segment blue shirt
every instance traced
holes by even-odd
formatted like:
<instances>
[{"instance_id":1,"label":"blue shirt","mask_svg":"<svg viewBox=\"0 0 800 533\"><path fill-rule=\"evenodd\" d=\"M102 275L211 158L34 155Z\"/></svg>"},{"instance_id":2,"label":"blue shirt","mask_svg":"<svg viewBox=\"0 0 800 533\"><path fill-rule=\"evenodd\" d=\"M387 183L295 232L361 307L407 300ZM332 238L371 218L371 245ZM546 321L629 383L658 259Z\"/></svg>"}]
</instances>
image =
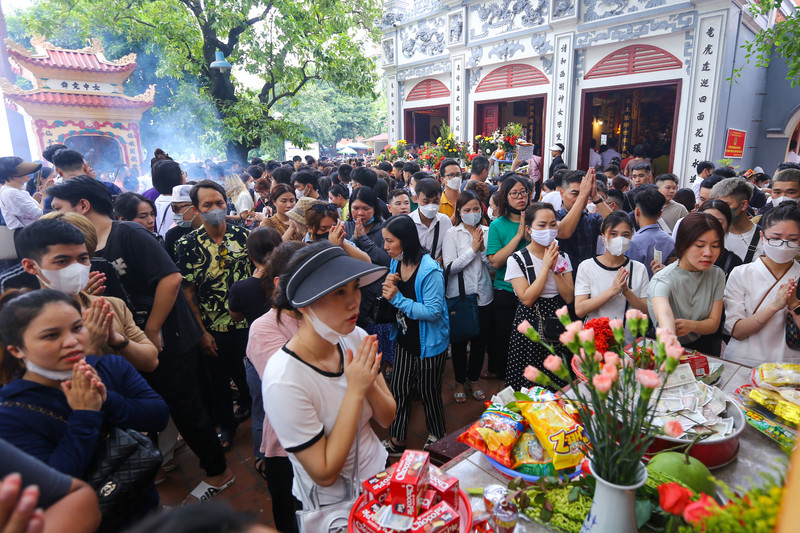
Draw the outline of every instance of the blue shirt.
<instances>
[{"instance_id":1,"label":"blue shirt","mask_svg":"<svg viewBox=\"0 0 800 533\"><path fill-rule=\"evenodd\" d=\"M580 217L575 229L570 238L566 239L559 239L558 243L560 251L566 253L569 257L573 265L578 265L585 260L596 256L597 243L597 239L600 234L603 221L602 215L598 213L589 213L583 212ZM567 214L566 209L562 207L557 213L557 220L562 221Z\"/></svg>"},{"instance_id":2,"label":"blue shirt","mask_svg":"<svg viewBox=\"0 0 800 533\"><path fill-rule=\"evenodd\" d=\"M665 263L667 258L674 250L674 243L670 235L663 231L657 223L642 227L632 237L630 247L626 255L631 259L638 261L644 264L651 278L653 275L651 263L654 258L654 250L658 249L662 255L661 263Z\"/></svg>"}]
</instances>

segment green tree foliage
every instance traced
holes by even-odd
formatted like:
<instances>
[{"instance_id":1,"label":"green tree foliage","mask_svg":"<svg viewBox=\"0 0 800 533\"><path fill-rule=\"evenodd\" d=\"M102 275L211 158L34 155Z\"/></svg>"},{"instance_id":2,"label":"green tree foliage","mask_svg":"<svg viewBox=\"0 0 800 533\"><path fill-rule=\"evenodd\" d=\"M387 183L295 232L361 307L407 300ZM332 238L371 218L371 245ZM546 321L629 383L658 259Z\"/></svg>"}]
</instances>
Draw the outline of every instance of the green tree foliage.
<instances>
[{"instance_id":1,"label":"green tree foliage","mask_svg":"<svg viewBox=\"0 0 800 533\"><path fill-rule=\"evenodd\" d=\"M793 87L800 83L800 11L796 10L782 21L776 23L771 27L765 28L758 32L755 38L744 45L746 52L745 56L746 64L754 60L756 67L767 67L772 59L779 58L785 60L788 67L787 79ZM781 9L781 0L763 0L750 3L748 7L755 18L761 16L769 18L772 10ZM734 78L741 76L746 65L734 70Z\"/></svg>"},{"instance_id":2,"label":"green tree foliage","mask_svg":"<svg viewBox=\"0 0 800 533\"><path fill-rule=\"evenodd\" d=\"M9 27L53 38L60 35L66 42L57 44L80 46L87 37L99 37L106 45L110 58L133 51L140 53L140 66L147 55L152 58L140 80L133 80L132 86L137 88L143 80L174 78L175 85L159 83L158 91L167 101L167 108L177 105L197 112L189 115L202 116L199 127L217 123L222 134L220 138L206 140L212 144L225 140L227 156L245 159L250 151L277 137L301 144L309 141L301 122L272 112L281 101L295 98L310 82L323 81L340 93L354 97L374 99L377 73L374 57L368 57L363 51L380 36L374 22L379 16L380 0L315 0L308 2L289 0L41 0ZM259 80L257 89L246 88L232 72L208 68L218 50L248 78ZM186 128L198 127L191 120L194 116L186 116ZM185 90L195 81L202 91ZM208 104L216 113L208 113ZM193 131L195 137L204 133Z\"/></svg>"}]
</instances>

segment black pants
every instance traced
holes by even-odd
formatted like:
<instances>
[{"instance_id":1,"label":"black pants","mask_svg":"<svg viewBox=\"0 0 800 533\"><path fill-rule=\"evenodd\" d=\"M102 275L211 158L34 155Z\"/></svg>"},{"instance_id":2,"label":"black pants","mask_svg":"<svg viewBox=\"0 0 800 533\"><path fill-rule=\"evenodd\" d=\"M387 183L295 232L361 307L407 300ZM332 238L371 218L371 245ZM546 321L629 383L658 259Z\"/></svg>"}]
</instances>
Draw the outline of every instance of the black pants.
<instances>
[{"instance_id":1,"label":"black pants","mask_svg":"<svg viewBox=\"0 0 800 533\"><path fill-rule=\"evenodd\" d=\"M167 347L159 356L159 366L151 373L141 373L150 385L166 402L176 426L186 443L199 459L200 466L205 470L208 476L216 476L222 474L227 466L225 456L211 418L202 399L199 370L200 360L199 349L196 347L184 353L172 353Z\"/></svg>"},{"instance_id":2,"label":"black pants","mask_svg":"<svg viewBox=\"0 0 800 533\"><path fill-rule=\"evenodd\" d=\"M289 457L265 457L266 480L272 501L272 507L275 526L281 533L296 533L298 529L296 511L302 509L302 504L292 495L293 475L293 470Z\"/></svg>"},{"instance_id":3,"label":"black pants","mask_svg":"<svg viewBox=\"0 0 800 533\"><path fill-rule=\"evenodd\" d=\"M211 332L216 342L217 348L217 357L204 354L204 360L211 389L211 397L214 419L222 431L234 432L236 426L233 410L233 399L230 384L232 378L239 391L239 405L250 408L252 401L248 387L243 359L245 355L248 337L248 329L239 329L226 332Z\"/></svg>"},{"instance_id":4,"label":"black pants","mask_svg":"<svg viewBox=\"0 0 800 533\"><path fill-rule=\"evenodd\" d=\"M493 324L493 304L478 307L479 323L479 330L476 336L470 340L458 343L452 343L452 361L456 383L465 384L467 379L473 382L478 381L483 366L485 353L487 347L488 333ZM467 343L471 344L469 356L467 354Z\"/></svg>"},{"instance_id":5,"label":"black pants","mask_svg":"<svg viewBox=\"0 0 800 533\"><path fill-rule=\"evenodd\" d=\"M490 340L488 371L496 375L501 379L505 378L510 337L518 300L513 291L508 291L495 288L492 312L494 316L492 334Z\"/></svg>"},{"instance_id":6,"label":"black pants","mask_svg":"<svg viewBox=\"0 0 800 533\"><path fill-rule=\"evenodd\" d=\"M389 429L390 435L400 442L405 442L412 409L411 387L415 385L421 396L426 419L426 426L429 434L437 438L443 438L446 434L444 409L441 395L442 385L442 375L445 367L446 357L446 351L433 357L421 358L419 353L412 353L396 343L395 356L390 388L397 405L395 418Z\"/></svg>"}]
</instances>

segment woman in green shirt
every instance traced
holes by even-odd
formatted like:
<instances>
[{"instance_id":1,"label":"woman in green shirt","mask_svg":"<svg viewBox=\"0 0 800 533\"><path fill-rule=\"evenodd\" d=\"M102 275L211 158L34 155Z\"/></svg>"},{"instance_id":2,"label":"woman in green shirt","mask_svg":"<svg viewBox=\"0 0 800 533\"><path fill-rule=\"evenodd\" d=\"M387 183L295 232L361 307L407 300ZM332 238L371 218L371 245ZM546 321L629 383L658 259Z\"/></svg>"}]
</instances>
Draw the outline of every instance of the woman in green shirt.
<instances>
[{"instance_id":1,"label":"woman in green shirt","mask_svg":"<svg viewBox=\"0 0 800 533\"><path fill-rule=\"evenodd\" d=\"M513 174L503 180L498 193L498 218L491 223L489 229L486 254L495 270L493 312L495 319L493 330L494 334L489 348L488 371L482 377L493 379L505 379L508 348L515 315L517 300L511 284L505 281L505 275L507 260L515 252L523 248L527 243L525 237L525 226L523 213L530 201L531 186L529 181Z\"/></svg>"}]
</instances>

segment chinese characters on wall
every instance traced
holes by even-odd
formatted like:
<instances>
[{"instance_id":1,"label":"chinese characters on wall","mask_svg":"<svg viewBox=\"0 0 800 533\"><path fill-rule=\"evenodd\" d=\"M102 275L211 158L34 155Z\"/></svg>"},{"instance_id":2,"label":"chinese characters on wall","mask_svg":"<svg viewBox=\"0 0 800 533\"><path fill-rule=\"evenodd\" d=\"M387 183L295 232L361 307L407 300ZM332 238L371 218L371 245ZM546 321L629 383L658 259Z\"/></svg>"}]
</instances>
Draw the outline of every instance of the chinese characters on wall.
<instances>
[{"instance_id":1,"label":"chinese characters on wall","mask_svg":"<svg viewBox=\"0 0 800 533\"><path fill-rule=\"evenodd\" d=\"M452 126L452 131L456 140L460 142L467 140L470 136L466 134L465 111L466 76L464 69L464 55L453 58L452 63L452 79L451 102L450 110Z\"/></svg>"},{"instance_id":2,"label":"chinese characters on wall","mask_svg":"<svg viewBox=\"0 0 800 533\"><path fill-rule=\"evenodd\" d=\"M571 106L573 61L574 53L572 45L572 35L563 35L556 38L556 47L554 59L553 85L552 112L553 119L550 125L551 134L549 139L545 139L544 144L562 143L566 146L569 139L572 110ZM569 146L566 153L570 153Z\"/></svg>"}]
</instances>

